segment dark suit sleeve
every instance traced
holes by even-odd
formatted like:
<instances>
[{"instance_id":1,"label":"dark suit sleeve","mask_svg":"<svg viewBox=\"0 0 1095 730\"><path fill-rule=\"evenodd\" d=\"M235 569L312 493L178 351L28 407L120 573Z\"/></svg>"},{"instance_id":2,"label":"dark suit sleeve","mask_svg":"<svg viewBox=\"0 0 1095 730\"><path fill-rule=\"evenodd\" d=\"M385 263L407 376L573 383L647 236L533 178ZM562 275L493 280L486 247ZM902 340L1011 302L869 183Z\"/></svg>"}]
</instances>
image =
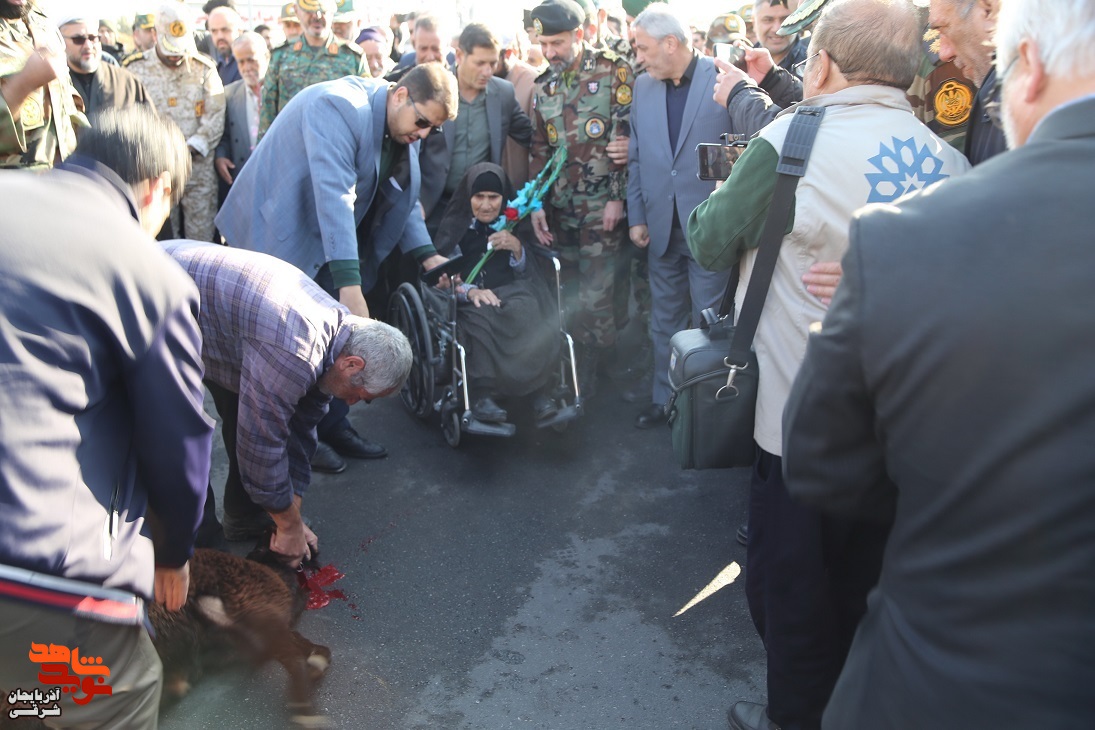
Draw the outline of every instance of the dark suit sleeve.
<instances>
[{"instance_id":1,"label":"dark suit sleeve","mask_svg":"<svg viewBox=\"0 0 1095 730\"><path fill-rule=\"evenodd\" d=\"M530 146L533 132L533 124L530 118L523 110L516 100L512 85L507 94L506 102L512 111L509 125L508 136L520 145L527 148Z\"/></svg>"},{"instance_id":2,"label":"dark suit sleeve","mask_svg":"<svg viewBox=\"0 0 1095 730\"><path fill-rule=\"evenodd\" d=\"M215 158L223 158L232 159L232 148L231 139L232 135L231 112L233 104L233 97L226 88L225 97L226 100L224 113L225 117L224 132L216 148L215 154Z\"/></svg>"},{"instance_id":3,"label":"dark suit sleeve","mask_svg":"<svg viewBox=\"0 0 1095 730\"><path fill-rule=\"evenodd\" d=\"M149 504L160 519L164 533L162 542L157 544L156 564L179 567L191 557L194 536L202 515L209 473L213 428L203 411L201 338L197 323L198 307L196 292L187 302L171 309L150 342L147 352L127 371L127 384L133 411L135 452L138 456L140 480L147 490Z\"/></svg>"},{"instance_id":4,"label":"dark suit sleeve","mask_svg":"<svg viewBox=\"0 0 1095 730\"><path fill-rule=\"evenodd\" d=\"M820 332L810 335L805 359L792 387L783 418L783 460L785 481L790 494L805 503L841 515L883 521L891 519L896 491L886 474L883 448L877 433L874 406L863 369L861 340L865 308L860 223L857 219L853 224L851 246L843 261L844 274Z\"/></svg>"}]
</instances>

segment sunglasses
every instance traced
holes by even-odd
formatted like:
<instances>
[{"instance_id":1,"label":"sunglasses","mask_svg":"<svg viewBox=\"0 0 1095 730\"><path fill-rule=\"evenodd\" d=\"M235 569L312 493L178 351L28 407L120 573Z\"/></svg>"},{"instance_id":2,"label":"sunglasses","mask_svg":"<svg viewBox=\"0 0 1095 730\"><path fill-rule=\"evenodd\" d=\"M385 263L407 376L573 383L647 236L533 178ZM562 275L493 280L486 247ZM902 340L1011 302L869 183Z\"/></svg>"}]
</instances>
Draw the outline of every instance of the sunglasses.
<instances>
[{"instance_id":1,"label":"sunglasses","mask_svg":"<svg viewBox=\"0 0 1095 730\"><path fill-rule=\"evenodd\" d=\"M408 97L415 112L416 117L415 126L420 129L431 129L435 132L442 132L442 126L434 126L419 110L413 98L408 91Z\"/></svg>"},{"instance_id":2,"label":"sunglasses","mask_svg":"<svg viewBox=\"0 0 1095 730\"><path fill-rule=\"evenodd\" d=\"M100 41L100 36L96 34L78 34L80 35L64 36L69 40L70 40L76 45L83 45L89 41L94 43Z\"/></svg>"}]
</instances>

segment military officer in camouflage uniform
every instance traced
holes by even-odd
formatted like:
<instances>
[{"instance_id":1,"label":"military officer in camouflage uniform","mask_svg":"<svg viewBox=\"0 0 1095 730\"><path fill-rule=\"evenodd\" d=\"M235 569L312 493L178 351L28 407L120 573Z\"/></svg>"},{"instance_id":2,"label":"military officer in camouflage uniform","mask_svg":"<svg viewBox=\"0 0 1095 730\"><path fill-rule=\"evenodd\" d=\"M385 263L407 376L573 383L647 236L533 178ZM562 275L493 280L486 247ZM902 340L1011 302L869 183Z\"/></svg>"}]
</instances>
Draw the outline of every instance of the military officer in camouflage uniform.
<instances>
[{"instance_id":1,"label":"military officer in camouflage uniform","mask_svg":"<svg viewBox=\"0 0 1095 730\"><path fill-rule=\"evenodd\" d=\"M538 174L558 146L567 147L567 165L547 197L545 209L532 214L534 228L540 242L558 249L564 269L564 293L568 300L569 330L581 346L579 379L586 395L591 395L598 353L614 345L616 337L613 300L616 254L627 239L627 230L621 225L626 197L626 169L614 165L606 153L606 146L614 136L627 136L634 74L629 63L608 50L596 49L583 39L583 10L572 0L549 0L532 10L533 22L550 69L538 79L534 99L536 115L531 154L530 175Z\"/></svg>"},{"instance_id":2,"label":"military officer in camouflage uniform","mask_svg":"<svg viewBox=\"0 0 1095 730\"><path fill-rule=\"evenodd\" d=\"M37 8L32 1L18 7L7 0L0 0L0 167L48 167L68 156L76 145L74 126L87 124L77 105L78 94L71 83L68 71L64 43L58 31Z\"/></svg>"},{"instance_id":3,"label":"military officer in camouflage uniform","mask_svg":"<svg viewBox=\"0 0 1095 730\"><path fill-rule=\"evenodd\" d=\"M132 32L135 48L121 60L122 67L126 66L134 60L142 56L144 52L153 48L157 42L156 21L155 13L140 13L135 15L132 27Z\"/></svg>"},{"instance_id":4,"label":"military officer in camouflage uniform","mask_svg":"<svg viewBox=\"0 0 1095 730\"><path fill-rule=\"evenodd\" d=\"M175 236L201 241L213 241L217 197L217 179L214 168L215 150L223 134L225 119L225 103L222 84L214 61L196 50L193 34L193 18L182 3L170 2L162 5L156 18L158 40L153 48L129 62L126 68L140 79L155 107L161 114L169 116L180 128L186 139L192 158L192 172L181 202L183 217L182 230L174 226Z\"/></svg>"},{"instance_id":5,"label":"military officer in camouflage uniform","mask_svg":"<svg viewBox=\"0 0 1095 730\"><path fill-rule=\"evenodd\" d=\"M309 85L350 75L370 77L367 59L359 46L334 35L331 26L337 7L337 0L297 0L296 12L303 28L303 34L293 42L288 42L274 49L264 87L262 111L259 128L260 139L280 112L297 93Z\"/></svg>"}]
</instances>

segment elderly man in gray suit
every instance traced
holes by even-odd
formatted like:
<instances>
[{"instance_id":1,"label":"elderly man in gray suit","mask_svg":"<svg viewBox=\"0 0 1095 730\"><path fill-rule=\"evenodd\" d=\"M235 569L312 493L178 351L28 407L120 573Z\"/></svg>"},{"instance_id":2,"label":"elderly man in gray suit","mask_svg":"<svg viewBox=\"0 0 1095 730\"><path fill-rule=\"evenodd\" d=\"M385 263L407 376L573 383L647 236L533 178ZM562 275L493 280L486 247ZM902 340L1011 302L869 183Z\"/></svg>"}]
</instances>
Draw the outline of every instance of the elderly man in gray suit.
<instances>
[{"instance_id":1,"label":"elderly man in gray suit","mask_svg":"<svg viewBox=\"0 0 1095 730\"><path fill-rule=\"evenodd\" d=\"M784 414L784 446L787 489L800 500L832 512L886 517L897 507L882 572L823 717L823 728L1095 728L1095 519L1095 312L1092 295L1095 164L1095 5L1088 0L1008 0L1001 5L996 37L1003 124L1011 151L984 162L967 174L890 205L868 208L854 219L841 283L819 333L812 335Z\"/></svg>"},{"instance_id":2,"label":"elderly man in gray suit","mask_svg":"<svg viewBox=\"0 0 1095 730\"><path fill-rule=\"evenodd\" d=\"M232 52L242 78L225 86L226 116L224 133L217 147L214 165L220 179L221 201L227 196L227 191L239 169L249 158L257 142L258 125L261 114L263 85L270 60L270 52L262 36L252 31L246 31L232 42Z\"/></svg>"},{"instance_id":3,"label":"elderly man in gray suit","mask_svg":"<svg viewBox=\"0 0 1095 730\"><path fill-rule=\"evenodd\" d=\"M717 74L713 60L692 49L690 28L666 4L656 3L641 12L632 25L638 61L647 71L636 79L632 105L629 156L628 212L631 241L640 248L647 247L652 307L650 325L654 354L654 371L651 404L639 414L634 425L645 429L667 422L663 410L670 393L668 376L671 338L674 333L698 322L701 310L716 305L727 284L728 273L705 271L692 257L686 238L687 219L694 208L714 191L716 183L698 179L697 143L719 143L721 134L732 132L728 112L711 98Z\"/></svg>"},{"instance_id":4,"label":"elderly man in gray suit","mask_svg":"<svg viewBox=\"0 0 1095 730\"><path fill-rule=\"evenodd\" d=\"M423 141L420 159L424 175L420 197L430 235L435 236L451 196L467 169L480 162L501 163L507 138L511 138L524 148L528 149L533 129L532 122L517 102L514 87L510 82L493 76L499 60L499 43L485 24L471 23L462 31L456 53L457 64L455 70L459 93L459 113L455 121L444 126L441 133L432 135Z\"/></svg>"}]
</instances>

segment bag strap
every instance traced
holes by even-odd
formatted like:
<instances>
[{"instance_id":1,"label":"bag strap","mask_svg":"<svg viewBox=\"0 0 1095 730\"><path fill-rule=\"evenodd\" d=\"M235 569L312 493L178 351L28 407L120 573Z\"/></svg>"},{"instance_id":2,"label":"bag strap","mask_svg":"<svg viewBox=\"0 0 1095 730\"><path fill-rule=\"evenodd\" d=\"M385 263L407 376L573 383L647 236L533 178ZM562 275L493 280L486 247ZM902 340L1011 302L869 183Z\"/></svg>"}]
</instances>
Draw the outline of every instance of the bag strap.
<instances>
[{"instance_id":1,"label":"bag strap","mask_svg":"<svg viewBox=\"0 0 1095 730\"><path fill-rule=\"evenodd\" d=\"M731 343L727 364L735 364L743 367L749 362L749 354L773 275L781 244L794 200L794 195L799 179L804 175L811 150L825 111L823 107L800 107L796 111L789 126L777 168L778 178L761 237L757 255ZM731 287L736 289L738 277L732 275L720 311L720 317L729 314L728 302L732 302Z\"/></svg>"}]
</instances>

